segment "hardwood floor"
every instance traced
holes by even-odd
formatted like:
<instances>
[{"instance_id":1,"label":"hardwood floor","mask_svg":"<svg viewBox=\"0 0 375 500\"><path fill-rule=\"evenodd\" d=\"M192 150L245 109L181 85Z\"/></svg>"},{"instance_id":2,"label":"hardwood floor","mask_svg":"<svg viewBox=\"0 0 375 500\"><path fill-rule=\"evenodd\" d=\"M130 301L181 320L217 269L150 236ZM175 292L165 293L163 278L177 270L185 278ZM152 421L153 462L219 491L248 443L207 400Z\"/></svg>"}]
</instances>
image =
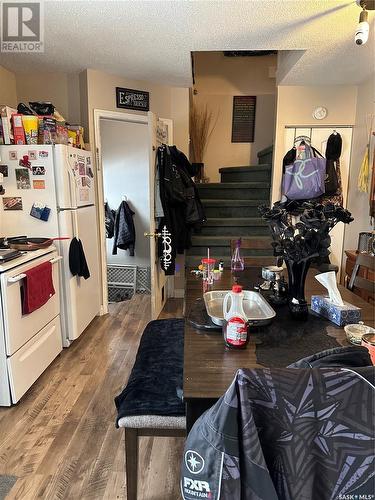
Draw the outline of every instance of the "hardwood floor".
<instances>
[{"instance_id":1,"label":"hardwood floor","mask_svg":"<svg viewBox=\"0 0 375 500\"><path fill-rule=\"evenodd\" d=\"M84 334L67 349L62 352L16 406L9 408L0 408L0 474L16 475L18 479L6 500L17 499L27 500L35 499L125 499L124 448L124 431L115 428L115 408L113 399L126 383L135 358L140 337L150 317L150 296L138 295L131 300L113 305L109 315L95 319ZM183 445L183 438L141 438L138 486L140 500L180 500L179 485L179 471ZM171 298L160 317L175 317L182 316L181 300Z\"/></svg>"}]
</instances>

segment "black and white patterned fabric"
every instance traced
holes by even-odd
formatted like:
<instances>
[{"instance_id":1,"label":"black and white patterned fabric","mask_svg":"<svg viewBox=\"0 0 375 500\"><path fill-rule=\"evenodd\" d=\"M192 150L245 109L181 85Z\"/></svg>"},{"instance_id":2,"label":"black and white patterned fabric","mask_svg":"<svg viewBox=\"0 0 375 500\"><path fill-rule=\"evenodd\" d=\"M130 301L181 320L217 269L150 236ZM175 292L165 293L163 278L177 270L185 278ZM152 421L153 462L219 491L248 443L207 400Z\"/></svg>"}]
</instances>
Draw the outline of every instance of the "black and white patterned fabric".
<instances>
[{"instance_id":1,"label":"black and white patterned fabric","mask_svg":"<svg viewBox=\"0 0 375 500\"><path fill-rule=\"evenodd\" d=\"M239 370L232 384L223 397L196 422L186 441L182 466L181 489L184 500L200 498L215 500L340 500L359 498L373 498L374 490L374 403L374 367L352 368L270 369Z\"/></svg>"}]
</instances>

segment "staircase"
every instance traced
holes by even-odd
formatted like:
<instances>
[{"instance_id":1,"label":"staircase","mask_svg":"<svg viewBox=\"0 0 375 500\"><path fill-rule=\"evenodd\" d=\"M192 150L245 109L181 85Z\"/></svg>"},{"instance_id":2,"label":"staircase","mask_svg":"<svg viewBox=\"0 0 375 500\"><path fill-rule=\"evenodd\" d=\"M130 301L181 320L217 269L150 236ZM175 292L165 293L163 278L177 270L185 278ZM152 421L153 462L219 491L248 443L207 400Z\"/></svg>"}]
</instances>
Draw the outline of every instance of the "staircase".
<instances>
[{"instance_id":1,"label":"staircase","mask_svg":"<svg viewBox=\"0 0 375 500\"><path fill-rule=\"evenodd\" d=\"M261 263L263 257L272 255L271 239L269 233L269 229L265 222L260 218L257 207L261 204L269 202L270 197L272 162L272 147L258 153L258 165L253 166L225 167L220 169L221 183L196 184L206 213L207 220L199 234L194 235L192 240L193 246L187 251L186 262L187 267L197 267L202 257L206 256L208 246L210 250L210 255L217 259L223 259L226 266L230 263L231 252L230 247L230 240L238 238L257 241L257 249L243 249L242 254L247 264ZM258 244L259 240L262 244Z\"/></svg>"}]
</instances>

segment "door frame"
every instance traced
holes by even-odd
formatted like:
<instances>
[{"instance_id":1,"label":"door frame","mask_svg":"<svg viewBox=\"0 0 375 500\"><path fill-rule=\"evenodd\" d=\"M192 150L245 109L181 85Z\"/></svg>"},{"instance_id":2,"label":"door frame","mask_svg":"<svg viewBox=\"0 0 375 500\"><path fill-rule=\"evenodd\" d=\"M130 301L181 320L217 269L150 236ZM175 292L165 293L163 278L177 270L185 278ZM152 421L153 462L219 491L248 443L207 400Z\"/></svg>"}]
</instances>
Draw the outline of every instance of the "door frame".
<instances>
[{"instance_id":1,"label":"door frame","mask_svg":"<svg viewBox=\"0 0 375 500\"><path fill-rule=\"evenodd\" d=\"M97 209L99 241L100 275L102 288L101 295L101 299L100 316L109 313L108 302L107 258L105 224L104 201L104 186L101 147L100 120L103 119L149 125L149 120L148 115L143 115L98 109L94 109L94 134L96 174L96 189Z\"/></svg>"}]
</instances>

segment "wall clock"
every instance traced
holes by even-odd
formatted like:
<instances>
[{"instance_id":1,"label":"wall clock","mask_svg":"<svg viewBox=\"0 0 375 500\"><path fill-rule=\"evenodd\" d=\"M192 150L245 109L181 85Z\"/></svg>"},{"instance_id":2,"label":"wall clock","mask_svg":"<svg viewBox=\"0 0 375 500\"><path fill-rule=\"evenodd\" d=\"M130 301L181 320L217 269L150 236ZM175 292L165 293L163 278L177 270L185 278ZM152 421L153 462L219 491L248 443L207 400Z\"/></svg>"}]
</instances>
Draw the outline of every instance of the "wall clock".
<instances>
[{"instance_id":1,"label":"wall clock","mask_svg":"<svg viewBox=\"0 0 375 500\"><path fill-rule=\"evenodd\" d=\"M326 107L320 106L315 109L314 110L312 114L315 119L320 120L326 118L328 112Z\"/></svg>"}]
</instances>

